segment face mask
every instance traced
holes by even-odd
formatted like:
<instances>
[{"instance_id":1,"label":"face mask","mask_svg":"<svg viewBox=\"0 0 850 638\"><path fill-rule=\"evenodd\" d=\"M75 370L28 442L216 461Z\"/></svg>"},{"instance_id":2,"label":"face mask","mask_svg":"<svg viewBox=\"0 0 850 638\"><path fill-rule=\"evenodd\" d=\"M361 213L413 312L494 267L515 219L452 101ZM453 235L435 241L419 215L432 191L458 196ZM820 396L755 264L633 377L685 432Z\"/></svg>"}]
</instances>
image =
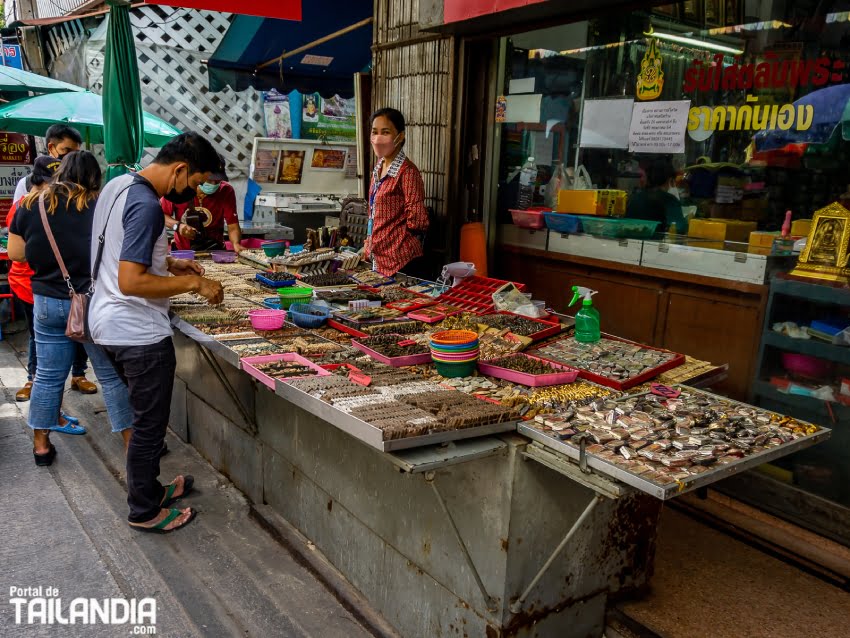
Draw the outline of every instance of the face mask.
<instances>
[{"instance_id":1,"label":"face mask","mask_svg":"<svg viewBox=\"0 0 850 638\"><path fill-rule=\"evenodd\" d=\"M202 183L199 188L202 193L209 196L214 194L218 191L220 187L220 183Z\"/></svg>"},{"instance_id":2,"label":"face mask","mask_svg":"<svg viewBox=\"0 0 850 638\"><path fill-rule=\"evenodd\" d=\"M678 200L680 200L680 192L678 188L674 186L669 188L668 187L667 192L672 195Z\"/></svg>"},{"instance_id":3,"label":"face mask","mask_svg":"<svg viewBox=\"0 0 850 638\"><path fill-rule=\"evenodd\" d=\"M400 132L394 139L390 140L388 135L377 135L373 134L370 139L374 151L377 157L384 158L390 155L398 144L398 141L401 134Z\"/></svg>"},{"instance_id":4,"label":"face mask","mask_svg":"<svg viewBox=\"0 0 850 638\"><path fill-rule=\"evenodd\" d=\"M186 188L178 191L174 187L165 195L165 199L173 204L179 205L187 203L193 200L195 196L195 190L190 187L188 183L188 175L186 181ZM176 187L176 180L175 185Z\"/></svg>"}]
</instances>

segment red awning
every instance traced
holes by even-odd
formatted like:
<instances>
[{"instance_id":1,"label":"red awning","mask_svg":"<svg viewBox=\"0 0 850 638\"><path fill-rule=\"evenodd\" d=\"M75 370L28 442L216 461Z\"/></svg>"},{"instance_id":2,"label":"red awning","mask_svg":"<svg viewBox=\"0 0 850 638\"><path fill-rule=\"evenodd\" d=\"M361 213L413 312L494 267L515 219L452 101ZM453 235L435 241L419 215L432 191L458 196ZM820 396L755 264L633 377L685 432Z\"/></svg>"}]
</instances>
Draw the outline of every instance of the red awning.
<instances>
[{"instance_id":1,"label":"red awning","mask_svg":"<svg viewBox=\"0 0 850 638\"><path fill-rule=\"evenodd\" d=\"M155 4L204 10L280 19L300 21L302 16L301 0L243 0L239 3L232 0L146 0L148 4Z\"/></svg>"}]
</instances>

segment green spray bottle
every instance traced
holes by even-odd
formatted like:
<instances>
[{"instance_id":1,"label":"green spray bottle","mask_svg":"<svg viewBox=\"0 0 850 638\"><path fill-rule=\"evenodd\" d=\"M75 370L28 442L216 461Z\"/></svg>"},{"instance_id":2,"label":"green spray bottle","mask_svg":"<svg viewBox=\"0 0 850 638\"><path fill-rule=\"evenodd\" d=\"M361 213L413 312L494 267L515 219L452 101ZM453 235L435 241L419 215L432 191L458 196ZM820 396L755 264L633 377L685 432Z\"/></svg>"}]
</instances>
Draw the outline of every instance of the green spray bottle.
<instances>
[{"instance_id":1,"label":"green spray bottle","mask_svg":"<svg viewBox=\"0 0 850 638\"><path fill-rule=\"evenodd\" d=\"M573 286L572 290L574 294L569 306L574 305L579 298L583 298L581 309L575 314L575 339L580 342L591 343L599 341L601 337L600 328L600 315L597 309L593 307L592 296L598 292L585 287Z\"/></svg>"}]
</instances>

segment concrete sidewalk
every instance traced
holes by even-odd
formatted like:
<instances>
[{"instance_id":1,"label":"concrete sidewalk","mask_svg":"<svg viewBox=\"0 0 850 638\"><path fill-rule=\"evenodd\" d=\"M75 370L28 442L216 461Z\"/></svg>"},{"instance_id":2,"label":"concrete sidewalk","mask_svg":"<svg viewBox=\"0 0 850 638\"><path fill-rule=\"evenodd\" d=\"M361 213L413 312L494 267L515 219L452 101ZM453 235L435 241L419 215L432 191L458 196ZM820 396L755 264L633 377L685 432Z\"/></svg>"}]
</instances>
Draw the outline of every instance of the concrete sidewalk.
<instances>
[{"instance_id":1,"label":"concrete sidewalk","mask_svg":"<svg viewBox=\"0 0 850 638\"><path fill-rule=\"evenodd\" d=\"M257 524L243 495L190 448L170 433L167 440L171 453L163 459L161 480L168 481L181 472L195 475L195 493L184 502L200 513L186 529L164 536L141 534L128 527L121 437L110 433L100 394L88 397L66 392L65 411L81 418L89 433L84 436L52 435L58 456L51 468L34 466L30 431L25 422L26 404L15 404L14 393L26 379L20 360L23 338L0 342L0 476L4 477L0 500L0 636L128 636L134 634L134 626L70 625L61 628L25 623L17 626L9 588L55 587L66 617L71 599L156 599L155 635L181 638L246 636L363 638L387 629L371 609L345 607L339 600L357 598L356 592L331 593L300 558L290 553ZM152 622L141 622L140 632Z\"/></svg>"}]
</instances>

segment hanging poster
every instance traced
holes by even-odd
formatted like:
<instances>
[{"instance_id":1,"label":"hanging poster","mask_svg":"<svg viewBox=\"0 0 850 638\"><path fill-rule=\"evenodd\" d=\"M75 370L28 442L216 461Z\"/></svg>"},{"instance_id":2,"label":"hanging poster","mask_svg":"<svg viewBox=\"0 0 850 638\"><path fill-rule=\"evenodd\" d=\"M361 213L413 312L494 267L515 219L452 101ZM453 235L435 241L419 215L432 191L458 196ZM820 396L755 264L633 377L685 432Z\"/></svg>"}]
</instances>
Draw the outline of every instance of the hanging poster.
<instances>
[{"instance_id":1,"label":"hanging poster","mask_svg":"<svg viewBox=\"0 0 850 638\"><path fill-rule=\"evenodd\" d=\"M647 153L682 153L685 149L685 134L687 126L690 100L677 101L637 102L633 107L629 136L629 148L630 152Z\"/></svg>"},{"instance_id":2,"label":"hanging poster","mask_svg":"<svg viewBox=\"0 0 850 638\"><path fill-rule=\"evenodd\" d=\"M311 168L318 170L344 170L346 163L346 151L343 149L333 149L315 148L311 160Z\"/></svg>"},{"instance_id":3,"label":"hanging poster","mask_svg":"<svg viewBox=\"0 0 850 638\"><path fill-rule=\"evenodd\" d=\"M267 137L277 139L288 139L293 137L291 116L290 101L289 96L281 94L273 89L271 91L263 93L263 103L266 131Z\"/></svg>"},{"instance_id":4,"label":"hanging poster","mask_svg":"<svg viewBox=\"0 0 850 638\"><path fill-rule=\"evenodd\" d=\"M258 183L274 183L277 173L279 154L269 150L257 150L253 174L253 180Z\"/></svg>"},{"instance_id":5,"label":"hanging poster","mask_svg":"<svg viewBox=\"0 0 850 638\"><path fill-rule=\"evenodd\" d=\"M317 93L303 95L301 139L317 139L331 141L356 141L356 133L355 100L343 98L337 95L330 98L323 98Z\"/></svg>"},{"instance_id":6,"label":"hanging poster","mask_svg":"<svg viewBox=\"0 0 850 638\"><path fill-rule=\"evenodd\" d=\"M306 152L303 150L282 150L280 154L278 178L277 184L301 184Z\"/></svg>"}]
</instances>

